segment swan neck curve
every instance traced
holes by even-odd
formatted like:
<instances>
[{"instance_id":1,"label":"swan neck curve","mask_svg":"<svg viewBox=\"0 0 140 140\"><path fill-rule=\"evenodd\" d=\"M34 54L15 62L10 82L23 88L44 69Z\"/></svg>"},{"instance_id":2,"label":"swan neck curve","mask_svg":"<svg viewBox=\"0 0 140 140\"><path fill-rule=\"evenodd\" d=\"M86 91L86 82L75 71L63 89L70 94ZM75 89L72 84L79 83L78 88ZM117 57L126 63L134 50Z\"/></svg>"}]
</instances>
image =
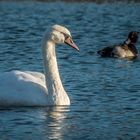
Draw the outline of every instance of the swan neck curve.
<instances>
[{"instance_id":1,"label":"swan neck curve","mask_svg":"<svg viewBox=\"0 0 140 140\"><path fill-rule=\"evenodd\" d=\"M55 45L54 41L50 40L47 40L44 44L42 50L43 48L43 52L44 66L45 72L46 86L48 90L48 97L49 95L52 99L54 103L54 104L59 105L69 105L70 103L69 98L63 87L60 77L57 63L55 49Z\"/></svg>"}]
</instances>

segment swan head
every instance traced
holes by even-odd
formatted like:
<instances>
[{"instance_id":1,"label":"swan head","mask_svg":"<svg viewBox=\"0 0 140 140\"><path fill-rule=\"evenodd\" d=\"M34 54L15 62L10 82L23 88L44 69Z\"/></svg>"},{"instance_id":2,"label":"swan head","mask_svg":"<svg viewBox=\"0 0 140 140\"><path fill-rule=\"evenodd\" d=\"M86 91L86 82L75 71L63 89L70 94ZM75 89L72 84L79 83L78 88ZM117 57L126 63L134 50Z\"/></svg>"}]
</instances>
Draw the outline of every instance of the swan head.
<instances>
[{"instance_id":1,"label":"swan head","mask_svg":"<svg viewBox=\"0 0 140 140\"><path fill-rule=\"evenodd\" d=\"M51 37L50 37L53 42L59 44L66 44L70 46L78 51L79 51L79 49L75 43L73 42L71 34L69 30L65 27L59 25L56 25L52 26L52 28Z\"/></svg>"}]
</instances>

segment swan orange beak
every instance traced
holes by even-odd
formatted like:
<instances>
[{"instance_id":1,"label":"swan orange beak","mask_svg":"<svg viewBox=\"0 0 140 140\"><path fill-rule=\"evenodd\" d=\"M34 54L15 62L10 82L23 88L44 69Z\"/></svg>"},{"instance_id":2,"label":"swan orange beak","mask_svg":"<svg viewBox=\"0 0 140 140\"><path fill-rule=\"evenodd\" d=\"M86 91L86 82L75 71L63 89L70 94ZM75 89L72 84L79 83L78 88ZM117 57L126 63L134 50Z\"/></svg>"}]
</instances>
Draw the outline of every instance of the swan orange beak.
<instances>
[{"instance_id":1,"label":"swan orange beak","mask_svg":"<svg viewBox=\"0 0 140 140\"><path fill-rule=\"evenodd\" d=\"M73 41L71 37L68 37L65 41L65 43L78 51L79 51L79 49L75 43Z\"/></svg>"}]
</instances>

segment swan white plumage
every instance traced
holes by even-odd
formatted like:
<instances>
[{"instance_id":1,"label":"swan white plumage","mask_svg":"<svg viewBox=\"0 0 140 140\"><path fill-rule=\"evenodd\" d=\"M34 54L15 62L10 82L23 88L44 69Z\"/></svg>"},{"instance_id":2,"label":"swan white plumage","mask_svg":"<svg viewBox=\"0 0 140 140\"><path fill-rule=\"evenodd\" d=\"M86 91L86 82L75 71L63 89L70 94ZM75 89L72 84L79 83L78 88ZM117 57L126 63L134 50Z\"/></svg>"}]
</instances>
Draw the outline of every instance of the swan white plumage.
<instances>
[{"instance_id":1,"label":"swan white plumage","mask_svg":"<svg viewBox=\"0 0 140 140\"><path fill-rule=\"evenodd\" d=\"M79 49L73 41L71 35L70 31L66 28L62 26L58 25L53 25L50 32L46 32L42 41L43 58L44 62L44 74L38 72L24 71L17 71L17 70L9 72L5 72L0 74L0 106L37 106L58 105L70 105L70 100L66 92L63 87L59 74L56 57L55 52L55 44L67 44L77 50L79 50Z\"/></svg>"}]
</instances>

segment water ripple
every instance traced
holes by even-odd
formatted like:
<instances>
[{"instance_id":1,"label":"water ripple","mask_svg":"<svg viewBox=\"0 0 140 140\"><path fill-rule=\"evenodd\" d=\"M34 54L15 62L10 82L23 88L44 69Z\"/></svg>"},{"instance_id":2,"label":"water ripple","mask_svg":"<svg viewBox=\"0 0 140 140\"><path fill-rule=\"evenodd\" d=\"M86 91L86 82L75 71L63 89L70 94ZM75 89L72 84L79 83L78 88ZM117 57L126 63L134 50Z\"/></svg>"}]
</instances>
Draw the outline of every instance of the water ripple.
<instances>
[{"instance_id":1,"label":"water ripple","mask_svg":"<svg viewBox=\"0 0 140 140\"><path fill-rule=\"evenodd\" d=\"M139 31L140 27L140 20L139 15L140 3L135 3L127 4L122 2L117 4L109 3L98 4L92 3L80 3L52 2L48 3L32 1L25 1L21 2L0 2L0 72L16 69L25 70L43 71L41 51L40 45L42 36L47 27L54 24L61 24L66 26L71 30L73 38L80 49L80 52L78 53L68 47L63 46L57 47L57 54L59 67L64 87L69 94L72 103L70 107L57 107L35 108L0 108L0 133L1 139L38 139L42 140L47 139L67 139L65 140L78 139L91 140L95 139L130 140L134 139L136 140L140 139L139 108L140 98L139 94L140 90L140 59L133 61L117 59L104 59L99 57L96 53L100 48L114 44L120 43L125 40L129 31L134 30ZM139 40L137 44L139 50Z\"/></svg>"}]
</instances>

